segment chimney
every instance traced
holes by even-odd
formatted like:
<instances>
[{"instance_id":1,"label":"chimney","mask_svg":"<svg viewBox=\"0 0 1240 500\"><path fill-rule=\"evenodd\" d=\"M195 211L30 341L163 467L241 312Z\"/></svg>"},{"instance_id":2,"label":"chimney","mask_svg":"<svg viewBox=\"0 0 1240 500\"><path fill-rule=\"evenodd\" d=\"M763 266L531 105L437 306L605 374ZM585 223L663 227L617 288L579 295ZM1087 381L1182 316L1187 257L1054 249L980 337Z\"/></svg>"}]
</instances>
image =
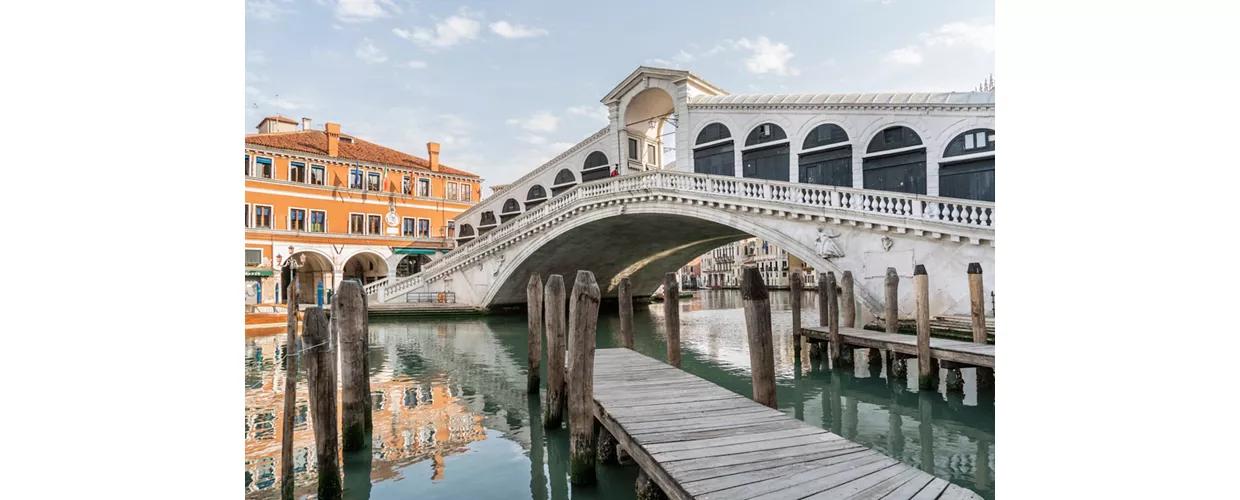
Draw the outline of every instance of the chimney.
<instances>
[{"instance_id":1,"label":"chimney","mask_svg":"<svg viewBox=\"0 0 1240 500\"><path fill-rule=\"evenodd\" d=\"M311 126L311 119L307 117L303 117L302 120L302 131L306 131L310 130Z\"/></svg>"},{"instance_id":2,"label":"chimney","mask_svg":"<svg viewBox=\"0 0 1240 500\"><path fill-rule=\"evenodd\" d=\"M328 155L331 157L335 157L339 156L340 125L335 123L328 122L326 125L326 132L328 139Z\"/></svg>"},{"instance_id":3,"label":"chimney","mask_svg":"<svg viewBox=\"0 0 1240 500\"><path fill-rule=\"evenodd\" d=\"M428 142L427 147L430 165L430 169L435 172L440 172L440 167L439 161L440 143Z\"/></svg>"}]
</instances>

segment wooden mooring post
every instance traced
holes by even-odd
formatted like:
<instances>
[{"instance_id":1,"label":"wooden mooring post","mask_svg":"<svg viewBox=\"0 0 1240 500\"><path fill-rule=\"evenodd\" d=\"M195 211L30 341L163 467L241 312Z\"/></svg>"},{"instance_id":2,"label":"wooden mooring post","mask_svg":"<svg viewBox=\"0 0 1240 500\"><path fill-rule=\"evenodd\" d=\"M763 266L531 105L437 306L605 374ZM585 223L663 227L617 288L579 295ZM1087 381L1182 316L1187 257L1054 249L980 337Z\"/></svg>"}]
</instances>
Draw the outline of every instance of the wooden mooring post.
<instances>
[{"instance_id":1,"label":"wooden mooring post","mask_svg":"<svg viewBox=\"0 0 1240 500\"><path fill-rule=\"evenodd\" d=\"M830 308L828 304L827 289L828 289L826 273L818 273L817 282L817 292L818 306L819 326L828 326L828 320ZM818 358L822 357L822 342L818 341L810 342L810 354L811 358Z\"/></svg>"},{"instance_id":2,"label":"wooden mooring post","mask_svg":"<svg viewBox=\"0 0 1240 500\"><path fill-rule=\"evenodd\" d=\"M633 349L634 345L633 330L633 314L634 314L632 297L631 282L630 277L626 276L621 279L618 288L618 302L620 322L620 330L621 344L623 348Z\"/></svg>"},{"instance_id":3,"label":"wooden mooring post","mask_svg":"<svg viewBox=\"0 0 1240 500\"><path fill-rule=\"evenodd\" d=\"M365 413L369 412L367 382L369 375L364 369L365 343L363 339L366 313L363 303L363 292L359 281L353 280L343 280L337 291L337 308L331 312L337 318L340 352L341 410L341 435L342 449L347 452L360 450L370 445L365 430Z\"/></svg>"},{"instance_id":4,"label":"wooden mooring post","mask_svg":"<svg viewBox=\"0 0 1240 500\"><path fill-rule=\"evenodd\" d=\"M777 410L776 390L773 355L772 325L769 298L766 286L756 266L746 266L743 272L741 289L749 346L754 401Z\"/></svg>"},{"instance_id":5,"label":"wooden mooring post","mask_svg":"<svg viewBox=\"0 0 1240 500\"><path fill-rule=\"evenodd\" d=\"M894 267L887 267L884 285L885 310L884 315L884 328L886 333L898 333L898 296L899 278L898 273ZM889 377L897 377L900 381L905 380L906 374L906 362L896 351L888 351L888 371Z\"/></svg>"},{"instance_id":6,"label":"wooden mooring post","mask_svg":"<svg viewBox=\"0 0 1240 500\"><path fill-rule=\"evenodd\" d=\"M851 358L852 350L844 348L839 334L840 322L840 309L838 285L834 273L830 270L826 275L826 293L828 309L828 316L827 320L829 345L829 358L833 366L852 365L851 359L846 360L845 357Z\"/></svg>"},{"instance_id":7,"label":"wooden mooring post","mask_svg":"<svg viewBox=\"0 0 1240 500\"><path fill-rule=\"evenodd\" d=\"M937 379L938 365L937 360L932 359L930 349L929 300L929 289L928 276L924 265L917 264L914 271L914 283L916 302L916 317L919 387L923 390L932 390L937 389Z\"/></svg>"},{"instance_id":8,"label":"wooden mooring post","mask_svg":"<svg viewBox=\"0 0 1240 500\"><path fill-rule=\"evenodd\" d=\"M663 281L664 295L664 309L667 343L667 350L668 364L680 368L681 354L680 350L679 289L676 273L666 273Z\"/></svg>"},{"instance_id":9,"label":"wooden mooring post","mask_svg":"<svg viewBox=\"0 0 1240 500\"><path fill-rule=\"evenodd\" d=\"M369 332L368 297L364 292L361 294L362 300L362 306L361 311L363 328L361 333L362 351L362 373L366 375L362 377L363 385L363 392L365 396L365 406L367 409L364 413L365 432L369 434L373 432L373 408L372 395L369 376L371 372L369 362ZM360 279L357 283L359 287L364 286Z\"/></svg>"},{"instance_id":10,"label":"wooden mooring post","mask_svg":"<svg viewBox=\"0 0 1240 500\"><path fill-rule=\"evenodd\" d=\"M568 363L569 377L568 403L570 436L570 482L574 484L590 484L595 482L595 429L593 383L597 317L600 300L600 290L591 271L578 271L571 295L569 307L569 358ZM675 288L665 288L665 296L676 296Z\"/></svg>"},{"instance_id":11,"label":"wooden mooring post","mask_svg":"<svg viewBox=\"0 0 1240 500\"><path fill-rule=\"evenodd\" d=\"M545 302L545 319L547 342L548 374L547 391L543 422L543 427L557 429L561 427L566 400L565 370L559 367L565 367L566 345L566 315L565 311L566 293L562 275L552 274L548 278L545 288L544 298Z\"/></svg>"},{"instance_id":12,"label":"wooden mooring post","mask_svg":"<svg viewBox=\"0 0 1240 500\"><path fill-rule=\"evenodd\" d=\"M540 362L542 350L542 336L543 284L539 274L534 273L530 276L527 286L527 319L528 341L527 394L537 394L540 389ZM548 369L549 373L554 370L554 365L549 365Z\"/></svg>"},{"instance_id":13,"label":"wooden mooring post","mask_svg":"<svg viewBox=\"0 0 1240 500\"><path fill-rule=\"evenodd\" d=\"M342 494L340 470L336 390L337 380L335 372L336 362L335 351L330 341L326 315L320 307L306 309L303 331L304 356L306 361L307 381L314 432L318 482L317 497L326 500L340 499ZM340 313L336 310L333 317Z\"/></svg>"},{"instance_id":14,"label":"wooden mooring post","mask_svg":"<svg viewBox=\"0 0 1240 500\"><path fill-rule=\"evenodd\" d=\"M985 320L985 297L983 283L983 273L980 263L969 263L967 271L970 294L973 343L988 344L988 337ZM994 390L994 370L986 367L976 367L976 374L979 393Z\"/></svg>"},{"instance_id":15,"label":"wooden mooring post","mask_svg":"<svg viewBox=\"0 0 1240 500\"><path fill-rule=\"evenodd\" d=\"M793 359L799 360L803 351L803 337L801 333L801 320L802 294L803 288L800 268L794 268L789 273L790 305L792 312L792 322L793 346L795 358Z\"/></svg>"},{"instance_id":16,"label":"wooden mooring post","mask_svg":"<svg viewBox=\"0 0 1240 500\"><path fill-rule=\"evenodd\" d=\"M281 499L292 500L294 496L295 476L293 463L294 423L296 408L296 384L298 368L297 357L298 288L297 282L289 283L286 296L288 301L286 342L284 352L284 369L286 378L283 399L281 457L280 461L281 471Z\"/></svg>"}]
</instances>

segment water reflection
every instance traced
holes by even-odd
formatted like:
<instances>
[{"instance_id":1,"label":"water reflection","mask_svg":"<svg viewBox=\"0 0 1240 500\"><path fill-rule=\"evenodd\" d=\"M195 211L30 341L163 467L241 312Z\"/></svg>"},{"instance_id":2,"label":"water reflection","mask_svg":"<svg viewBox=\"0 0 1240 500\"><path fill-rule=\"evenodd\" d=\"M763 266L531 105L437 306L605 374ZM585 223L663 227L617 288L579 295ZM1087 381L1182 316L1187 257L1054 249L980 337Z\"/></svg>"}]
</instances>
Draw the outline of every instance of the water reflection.
<instances>
[{"instance_id":1,"label":"water reflection","mask_svg":"<svg viewBox=\"0 0 1240 500\"><path fill-rule=\"evenodd\" d=\"M540 425L542 397L525 395L525 318L499 316L467 320L371 321L370 355L375 427L371 452L343 456L347 498L529 498L538 500L575 498L632 499L636 465L599 467L599 485L573 489L567 480L568 429L542 430ZM852 369L832 369L804 354L796 360L791 340L788 291L771 293L778 399L783 412L993 498L994 399L984 394L980 405L971 368L965 370L964 397L916 391L916 377L892 378L884 360L870 365L863 350ZM741 298L736 291L708 291L681 302L682 368L739 394L752 395ZM277 498L283 380L283 335L246 339L246 494L253 498ZM299 384L294 446L298 496L315 492L313 443L304 384ZM662 360L667 356L661 304L637 305L634 319L636 351ZM604 309L599 318L598 348L617 347L619 322L615 312ZM817 324L813 292L803 298L802 324ZM916 360L908 360L907 373L916 374Z\"/></svg>"}]
</instances>

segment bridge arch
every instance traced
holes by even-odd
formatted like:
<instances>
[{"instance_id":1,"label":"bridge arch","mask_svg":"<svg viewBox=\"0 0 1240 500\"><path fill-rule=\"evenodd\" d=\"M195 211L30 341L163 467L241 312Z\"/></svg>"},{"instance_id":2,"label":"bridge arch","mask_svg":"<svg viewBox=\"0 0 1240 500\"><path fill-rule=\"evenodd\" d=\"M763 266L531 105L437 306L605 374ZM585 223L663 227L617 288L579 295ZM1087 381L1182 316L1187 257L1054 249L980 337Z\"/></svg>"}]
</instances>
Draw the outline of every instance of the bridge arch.
<instances>
[{"instance_id":1,"label":"bridge arch","mask_svg":"<svg viewBox=\"0 0 1240 500\"><path fill-rule=\"evenodd\" d=\"M790 160L791 142L784 128L773 121L763 121L750 129L746 135L742 152L742 177L751 178L784 181L788 181L790 173Z\"/></svg>"},{"instance_id":2,"label":"bridge arch","mask_svg":"<svg viewBox=\"0 0 1240 500\"><path fill-rule=\"evenodd\" d=\"M897 124L890 124L877 132L867 140L863 158L863 188L917 194L927 194L927 145L921 134L912 128Z\"/></svg>"},{"instance_id":3,"label":"bridge arch","mask_svg":"<svg viewBox=\"0 0 1240 500\"><path fill-rule=\"evenodd\" d=\"M622 98L619 107L620 125L623 130L621 142L618 149L622 152L617 159L617 163L641 170L659 168L663 163L663 156L664 130L669 124L669 119L677 114L676 85L664 79L651 79L646 81L647 87ZM675 144L675 132L673 128L670 141Z\"/></svg>"},{"instance_id":4,"label":"bridge arch","mask_svg":"<svg viewBox=\"0 0 1240 500\"><path fill-rule=\"evenodd\" d=\"M940 196L993 202L995 198L995 132L992 128L978 127L961 132L951 139L944 148L938 171Z\"/></svg>"},{"instance_id":5,"label":"bridge arch","mask_svg":"<svg viewBox=\"0 0 1240 500\"><path fill-rule=\"evenodd\" d=\"M332 288L336 271L332 258L324 252L316 249L302 249L294 252L285 260L283 265L286 266L293 261L299 262L300 266L296 271L298 286L299 303L306 304L317 304L317 286L321 282L325 288ZM303 256L306 262L300 262Z\"/></svg>"},{"instance_id":6,"label":"bridge arch","mask_svg":"<svg viewBox=\"0 0 1240 500\"><path fill-rule=\"evenodd\" d=\"M342 279L357 279L364 284L384 278L388 275L388 265L385 258L373 251L363 249L352 253L344 262L341 267Z\"/></svg>"},{"instance_id":7,"label":"bridge arch","mask_svg":"<svg viewBox=\"0 0 1240 500\"><path fill-rule=\"evenodd\" d=\"M821 121L796 139L801 141L801 148L798 154L798 182L805 183L849 187L853 187L853 167L854 149L852 143L853 138L845 127L835 121Z\"/></svg>"},{"instance_id":8,"label":"bridge arch","mask_svg":"<svg viewBox=\"0 0 1240 500\"><path fill-rule=\"evenodd\" d=\"M700 128L695 137L693 153L693 172L703 174L735 176L735 139L727 125L719 121L713 121Z\"/></svg>"}]
</instances>

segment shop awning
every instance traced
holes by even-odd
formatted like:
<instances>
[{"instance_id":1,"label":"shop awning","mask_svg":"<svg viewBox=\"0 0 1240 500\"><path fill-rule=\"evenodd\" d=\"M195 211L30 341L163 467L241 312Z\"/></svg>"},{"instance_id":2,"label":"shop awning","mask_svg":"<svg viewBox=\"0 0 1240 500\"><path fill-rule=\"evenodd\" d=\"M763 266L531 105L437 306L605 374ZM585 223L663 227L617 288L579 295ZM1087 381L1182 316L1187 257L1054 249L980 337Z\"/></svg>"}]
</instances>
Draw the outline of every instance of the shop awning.
<instances>
[{"instance_id":1,"label":"shop awning","mask_svg":"<svg viewBox=\"0 0 1240 500\"><path fill-rule=\"evenodd\" d=\"M400 248L394 248L394 254L411 255L432 255L436 254L434 249L411 248L404 247Z\"/></svg>"},{"instance_id":2,"label":"shop awning","mask_svg":"<svg viewBox=\"0 0 1240 500\"><path fill-rule=\"evenodd\" d=\"M245 276L249 277L253 276L258 277L269 277L274 275L273 270L269 269L245 269Z\"/></svg>"}]
</instances>

